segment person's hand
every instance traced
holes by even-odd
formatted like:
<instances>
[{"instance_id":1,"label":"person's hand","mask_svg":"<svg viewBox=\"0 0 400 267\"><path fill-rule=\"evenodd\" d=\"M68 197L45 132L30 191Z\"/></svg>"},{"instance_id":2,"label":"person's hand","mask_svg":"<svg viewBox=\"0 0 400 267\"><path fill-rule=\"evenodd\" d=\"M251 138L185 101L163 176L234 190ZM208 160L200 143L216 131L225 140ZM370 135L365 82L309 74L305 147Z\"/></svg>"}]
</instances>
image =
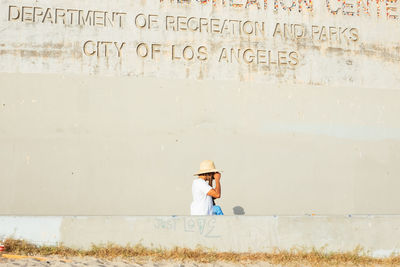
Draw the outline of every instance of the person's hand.
<instances>
[{"instance_id":1,"label":"person's hand","mask_svg":"<svg viewBox=\"0 0 400 267\"><path fill-rule=\"evenodd\" d=\"M217 181L219 181L221 177L221 174L218 172L217 171L214 175L214 179Z\"/></svg>"}]
</instances>

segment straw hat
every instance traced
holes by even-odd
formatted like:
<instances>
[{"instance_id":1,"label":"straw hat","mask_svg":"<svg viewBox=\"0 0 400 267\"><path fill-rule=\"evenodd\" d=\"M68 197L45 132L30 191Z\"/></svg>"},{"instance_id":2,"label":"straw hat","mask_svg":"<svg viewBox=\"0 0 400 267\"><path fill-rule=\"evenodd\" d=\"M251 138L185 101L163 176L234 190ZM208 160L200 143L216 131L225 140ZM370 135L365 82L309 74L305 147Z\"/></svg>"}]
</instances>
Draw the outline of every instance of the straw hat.
<instances>
[{"instance_id":1,"label":"straw hat","mask_svg":"<svg viewBox=\"0 0 400 267\"><path fill-rule=\"evenodd\" d=\"M215 165L213 161L209 160L205 160L201 162L199 171L193 175L195 176L207 173L217 172L221 172L215 168Z\"/></svg>"}]
</instances>

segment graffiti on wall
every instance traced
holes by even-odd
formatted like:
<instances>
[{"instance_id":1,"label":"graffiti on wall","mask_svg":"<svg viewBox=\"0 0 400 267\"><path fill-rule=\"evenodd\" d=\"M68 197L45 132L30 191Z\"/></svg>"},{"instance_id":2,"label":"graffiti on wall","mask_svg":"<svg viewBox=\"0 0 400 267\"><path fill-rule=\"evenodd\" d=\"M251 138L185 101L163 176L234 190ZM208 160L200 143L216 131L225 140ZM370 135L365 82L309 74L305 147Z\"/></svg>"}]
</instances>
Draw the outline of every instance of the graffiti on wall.
<instances>
[{"instance_id":1,"label":"graffiti on wall","mask_svg":"<svg viewBox=\"0 0 400 267\"><path fill-rule=\"evenodd\" d=\"M157 218L155 221L154 227L156 230L169 231L175 232L176 231L196 234L205 238L218 238L221 236L216 234L215 233L217 220L213 217L200 217L193 216L195 217L184 217L162 218Z\"/></svg>"}]
</instances>

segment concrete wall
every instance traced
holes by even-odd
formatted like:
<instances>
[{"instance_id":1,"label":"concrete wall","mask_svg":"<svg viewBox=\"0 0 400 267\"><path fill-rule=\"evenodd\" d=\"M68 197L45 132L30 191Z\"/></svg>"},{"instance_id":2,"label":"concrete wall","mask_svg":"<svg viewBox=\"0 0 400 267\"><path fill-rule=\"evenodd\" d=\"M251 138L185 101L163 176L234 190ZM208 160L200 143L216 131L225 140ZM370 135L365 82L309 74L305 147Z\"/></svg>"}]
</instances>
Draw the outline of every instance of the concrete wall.
<instances>
[{"instance_id":1,"label":"concrete wall","mask_svg":"<svg viewBox=\"0 0 400 267\"><path fill-rule=\"evenodd\" d=\"M61 242L65 245L76 248L90 248L92 244L98 245L110 243L122 245L129 245L141 244L148 247L163 248L183 247L192 248L200 246L221 251L246 252L267 252L275 249L288 250L292 248L307 249L315 248L330 251L351 251L360 245L370 256L381 257L389 256L393 253L399 253L399 243L400 231L398 226L400 222L400 216L248 216L170 217L166 216L114 217L95 216L85 217L15 217L1 216L0 221L0 238L11 237L25 239L40 245L55 245Z\"/></svg>"},{"instance_id":2,"label":"concrete wall","mask_svg":"<svg viewBox=\"0 0 400 267\"><path fill-rule=\"evenodd\" d=\"M185 4L168 1L60 1L25 1L0 0L0 215L189 215L192 176L203 159L213 159L222 171L222 199L217 202L229 216L237 206L242 207L246 215L285 214L399 214L400 136L399 44L400 35L398 2L383 1L351 6L347 1L316 1L308 8L279 3L276 8L270 0L257 7L263 1L233 6L210 1L204 4L194 1ZM226 19L231 24L225 28L221 26ZM196 17L203 28L197 31ZM234 59L239 50L240 60Z\"/></svg>"}]
</instances>

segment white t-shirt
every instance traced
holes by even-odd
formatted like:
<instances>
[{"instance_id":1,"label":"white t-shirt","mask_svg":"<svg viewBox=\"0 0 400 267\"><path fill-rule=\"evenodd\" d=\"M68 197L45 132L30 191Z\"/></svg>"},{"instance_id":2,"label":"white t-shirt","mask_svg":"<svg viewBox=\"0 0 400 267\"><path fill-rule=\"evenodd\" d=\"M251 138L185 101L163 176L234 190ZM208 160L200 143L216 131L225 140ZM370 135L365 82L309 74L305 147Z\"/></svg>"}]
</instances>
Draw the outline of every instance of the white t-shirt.
<instances>
[{"instance_id":1,"label":"white t-shirt","mask_svg":"<svg viewBox=\"0 0 400 267\"><path fill-rule=\"evenodd\" d=\"M198 178L193 181L192 188L193 201L191 205L191 215L212 215L213 206L212 201L212 197L207 195L207 194L212 188L205 180Z\"/></svg>"}]
</instances>

